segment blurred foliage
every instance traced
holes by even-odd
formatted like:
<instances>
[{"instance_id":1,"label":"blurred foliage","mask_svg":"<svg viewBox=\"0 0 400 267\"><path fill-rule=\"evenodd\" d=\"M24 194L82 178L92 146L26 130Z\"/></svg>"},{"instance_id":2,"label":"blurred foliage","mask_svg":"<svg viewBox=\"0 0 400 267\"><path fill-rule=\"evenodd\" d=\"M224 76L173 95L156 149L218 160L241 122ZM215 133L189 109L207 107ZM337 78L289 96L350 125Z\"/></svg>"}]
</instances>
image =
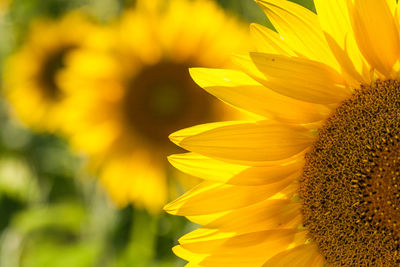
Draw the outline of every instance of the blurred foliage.
<instances>
[{"instance_id":1,"label":"blurred foliage","mask_svg":"<svg viewBox=\"0 0 400 267\"><path fill-rule=\"evenodd\" d=\"M140 266L182 266L183 262L172 254L171 250L179 236L193 228L185 219L165 214L158 216L151 216L146 211L134 209L132 205L120 211L111 204L100 187L84 168L85 159L72 154L65 141L53 135L33 133L11 118L9 105L4 100L0 101L0 267L65 267L108 266L113 267ZM0 46L0 61L21 43L22 43L29 25L34 18L41 16L55 17L77 8L85 9L98 17L100 21L113 20L125 6L133 5L135 1L91 0L13 0L9 7L9 12L0 15L0 32L2 39ZM247 21L271 26L268 20L254 1L217 0L222 6ZM312 0L292 0L314 11L314 6ZM1 64L0 68L6 67Z\"/></svg>"},{"instance_id":2,"label":"blurred foliage","mask_svg":"<svg viewBox=\"0 0 400 267\"><path fill-rule=\"evenodd\" d=\"M255 1L251 0L246 1L238 0L217 0L218 3L226 9L236 14L246 21L250 23L256 23L267 26L273 28L272 24ZM288 0L297 3L305 7L314 12L316 11L314 5L313 0Z\"/></svg>"},{"instance_id":3,"label":"blurred foliage","mask_svg":"<svg viewBox=\"0 0 400 267\"><path fill-rule=\"evenodd\" d=\"M173 256L170 250L178 236L185 232L186 222L180 218L167 215L152 217L145 211L135 210L130 206L122 210L117 210L104 195L101 189L82 168L82 160L71 154L64 141L54 136L33 134L5 116L5 109L3 104L0 132L0 258L0 266L64 267L75 266L179 266L179 260ZM8 141L12 136L17 137L12 143Z\"/></svg>"},{"instance_id":4,"label":"blurred foliage","mask_svg":"<svg viewBox=\"0 0 400 267\"><path fill-rule=\"evenodd\" d=\"M267 18L260 7L259 7L255 1L242 1L222 0L218 0L218 4L219 2L225 9L229 10L234 13L237 14L243 19L248 22L252 23L256 23L269 26L271 27L272 25Z\"/></svg>"}]
</instances>

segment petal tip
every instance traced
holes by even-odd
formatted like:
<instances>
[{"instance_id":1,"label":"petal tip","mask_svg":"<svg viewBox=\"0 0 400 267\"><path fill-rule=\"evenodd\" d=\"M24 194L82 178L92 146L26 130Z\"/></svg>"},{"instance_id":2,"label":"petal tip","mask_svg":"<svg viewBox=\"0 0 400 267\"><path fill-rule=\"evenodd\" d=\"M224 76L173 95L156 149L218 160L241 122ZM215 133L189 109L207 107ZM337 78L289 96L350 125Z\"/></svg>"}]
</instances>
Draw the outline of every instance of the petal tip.
<instances>
[{"instance_id":1,"label":"petal tip","mask_svg":"<svg viewBox=\"0 0 400 267\"><path fill-rule=\"evenodd\" d=\"M175 132L169 135L168 138L171 142L179 146L182 140L182 137L180 133L182 131L179 131Z\"/></svg>"},{"instance_id":2,"label":"petal tip","mask_svg":"<svg viewBox=\"0 0 400 267\"><path fill-rule=\"evenodd\" d=\"M165 205L164 204L163 210L168 213L173 215L177 215L177 209L175 205L175 201L168 203Z\"/></svg>"}]
</instances>

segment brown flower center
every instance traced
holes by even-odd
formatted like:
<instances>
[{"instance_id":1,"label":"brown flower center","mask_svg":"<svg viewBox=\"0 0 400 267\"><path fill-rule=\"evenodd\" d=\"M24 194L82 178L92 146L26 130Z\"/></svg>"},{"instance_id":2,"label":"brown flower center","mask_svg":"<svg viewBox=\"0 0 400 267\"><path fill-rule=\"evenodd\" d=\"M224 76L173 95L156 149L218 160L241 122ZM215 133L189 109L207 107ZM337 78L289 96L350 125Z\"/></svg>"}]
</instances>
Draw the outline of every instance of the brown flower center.
<instances>
[{"instance_id":1,"label":"brown flower center","mask_svg":"<svg viewBox=\"0 0 400 267\"><path fill-rule=\"evenodd\" d=\"M167 62L163 62L155 65L145 68L127 84L127 94L124 100L123 111L128 126L135 134L139 134L156 144L169 144L167 136L177 129L188 127L195 123L199 123L208 122L212 115L211 109L213 98L194 83L189 74L188 67L189 66Z\"/></svg>"},{"instance_id":2,"label":"brown flower center","mask_svg":"<svg viewBox=\"0 0 400 267\"><path fill-rule=\"evenodd\" d=\"M376 81L372 86L363 86L349 99L342 103L319 131L317 140L312 149L306 156L306 162L300 182L299 194L303 202L303 223L308 228L310 237L318 246L321 253L331 266L400 266L400 145L400 82L396 80Z\"/></svg>"},{"instance_id":3,"label":"brown flower center","mask_svg":"<svg viewBox=\"0 0 400 267\"><path fill-rule=\"evenodd\" d=\"M58 72L65 67L65 62L64 62L66 54L76 47L71 45L69 46L64 46L57 49L51 53L44 59L39 75L38 79L40 83L40 86L43 90L43 94L50 99L57 100L62 96L61 92L56 81L56 77Z\"/></svg>"}]
</instances>

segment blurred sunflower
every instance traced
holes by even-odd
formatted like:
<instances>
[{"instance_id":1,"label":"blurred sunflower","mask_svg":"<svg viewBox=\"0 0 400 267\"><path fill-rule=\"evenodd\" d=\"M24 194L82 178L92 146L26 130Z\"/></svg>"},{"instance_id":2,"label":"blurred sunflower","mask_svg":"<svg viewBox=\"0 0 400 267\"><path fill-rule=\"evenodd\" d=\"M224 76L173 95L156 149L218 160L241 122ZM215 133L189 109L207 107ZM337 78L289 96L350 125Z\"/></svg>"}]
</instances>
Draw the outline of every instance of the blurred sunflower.
<instances>
[{"instance_id":1,"label":"blurred sunflower","mask_svg":"<svg viewBox=\"0 0 400 267\"><path fill-rule=\"evenodd\" d=\"M73 54L68 68L60 76L68 94L68 103L65 108L68 112L69 118L65 124L66 130L71 136L71 142L75 148L86 152L91 158L92 165L96 168L101 164L100 179L114 201L120 208L132 202L140 207L144 207L154 212L160 212L168 197L168 182L166 178L166 155L176 149L168 143L168 135L176 128L189 126L195 122L204 122L220 119L224 112L220 104L208 95L191 80L188 70L188 66L224 67L230 64L229 56L234 50L246 48L247 27L228 15L212 1L201 0L191 1L176 0L165 2L139 0L135 9L126 11L115 25L92 36L91 44Z\"/></svg>"},{"instance_id":2,"label":"blurred sunflower","mask_svg":"<svg viewBox=\"0 0 400 267\"><path fill-rule=\"evenodd\" d=\"M0 14L3 13L8 10L8 8L11 2L11 0L0 0Z\"/></svg>"},{"instance_id":3,"label":"blurred sunflower","mask_svg":"<svg viewBox=\"0 0 400 267\"><path fill-rule=\"evenodd\" d=\"M178 169L207 180L164 208L170 213L186 216L191 220L204 226L181 238L174 250L177 255L189 261L191 266L399 266L400 262L400 182L400 92L399 67L400 49L398 17L400 10L395 0L377 1L335 1L315 0L316 14L292 2L283 0L257 0L278 32L254 24L251 28L257 49L249 54L234 56L242 71L217 69L191 69L193 79L206 90L226 102L266 118L260 121L228 122L201 125L176 132L170 137L173 142L192 152L171 156L170 160Z\"/></svg>"},{"instance_id":4,"label":"blurred sunflower","mask_svg":"<svg viewBox=\"0 0 400 267\"><path fill-rule=\"evenodd\" d=\"M63 101L64 95L58 83L58 77L59 71L65 67L65 61L69 52L80 47L84 42L85 38L94 27L82 14L76 13L72 13L57 21L43 19L33 22L28 36L22 47L6 61L3 75L4 81L4 87L8 98L12 104L18 117L30 127L40 131L54 131L59 129L60 124L63 124L63 112L59 104Z\"/></svg>"}]
</instances>

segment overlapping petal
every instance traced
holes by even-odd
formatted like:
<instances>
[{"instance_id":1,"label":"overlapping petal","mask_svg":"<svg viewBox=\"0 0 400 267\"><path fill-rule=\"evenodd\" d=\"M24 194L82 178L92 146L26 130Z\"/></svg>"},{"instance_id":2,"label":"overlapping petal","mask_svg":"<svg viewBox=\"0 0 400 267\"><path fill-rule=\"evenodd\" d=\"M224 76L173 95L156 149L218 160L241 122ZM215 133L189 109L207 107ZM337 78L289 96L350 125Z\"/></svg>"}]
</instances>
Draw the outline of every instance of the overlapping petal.
<instances>
[{"instance_id":1,"label":"overlapping petal","mask_svg":"<svg viewBox=\"0 0 400 267\"><path fill-rule=\"evenodd\" d=\"M188 153L184 154L171 155L168 159L173 166L181 171L203 179L221 183L236 185L263 185L276 182L292 174L300 172L304 163L303 154L300 154L284 160L271 162L263 166L253 166L234 164L217 160L194 153Z\"/></svg>"},{"instance_id":2,"label":"overlapping petal","mask_svg":"<svg viewBox=\"0 0 400 267\"><path fill-rule=\"evenodd\" d=\"M350 91L346 86L344 79L338 72L328 66L318 62L300 58L289 57L281 55L258 53L252 52L250 56L255 65L264 76L264 79L258 79L258 81L268 88L286 96L296 99L313 103L326 104L337 103L350 96Z\"/></svg>"},{"instance_id":3,"label":"overlapping petal","mask_svg":"<svg viewBox=\"0 0 400 267\"><path fill-rule=\"evenodd\" d=\"M337 70L341 69L331 52L325 39L316 14L301 6L289 1L283 0L257 0L257 2L263 9L283 39L293 50L307 58L325 63Z\"/></svg>"},{"instance_id":4,"label":"overlapping petal","mask_svg":"<svg viewBox=\"0 0 400 267\"><path fill-rule=\"evenodd\" d=\"M243 233L282 228L288 228L289 223L297 218L296 223L301 224L301 220L299 220L300 214L301 203L296 202L288 199L270 199L245 208L235 210L207 224L202 228L211 229L217 229L223 232L228 232ZM245 216L246 220L242 220Z\"/></svg>"},{"instance_id":5,"label":"overlapping petal","mask_svg":"<svg viewBox=\"0 0 400 267\"><path fill-rule=\"evenodd\" d=\"M272 30L261 25L255 24L251 24L250 28L250 32L255 44L256 49L258 52L275 54L279 54L291 56L298 56L283 39L278 33Z\"/></svg>"},{"instance_id":6,"label":"overlapping petal","mask_svg":"<svg viewBox=\"0 0 400 267\"><path fill-rule=\"evenodd\" d=\"M298 231L294 229L281 229L275 230L259 231L240 235L221 233L208 234L189 239L181 239L180 242L182 248L188 251L196 253L207 253L211 252L211 255L206 257L201 261L200 265L209 266L259 266L267 259L283 250L293 242ZM248 257L242 257L244 252Z\"/></svg>"},{"instance_id":7,"label":"overlapping petal","mask_svg":"<svg viewBox=\"0 0 400 267\"><path fill-rule=\"evenodd\" d=\"M354 0L354 4L349 0L348 3L355 35L357 43L361 51L371 66L387 77L391 77L392 73L392 69L394 65L399 58L400 54L400 46L399 35L393 15L387 1L370 1Z\"/></svg>"},{"instance_id":8,"label":"overlapping petal","mask_svg":"<svg viewBox=\"0 0 400 267\"><path fill-rule=\"evenodd\" d=\"M346 1L342 0L334 1L314 0L314 1L320 23L332 52L335 56L345 74L349 75L358 82L369 82L369 73L362 72L366 69L366 63L356 43L351 23Z\"/></svg>"},{"instance_id":9,"label":"overlapping petal","mask_svg":"<svg viewBox=\"0 0 400 267\"><path fill-rule=\"evenodd\" d=\"M205 182L199 185L176 200L166 205L164 209L171 214L187 216L192 216L210 214L241 208L260 202L278 193L292 183L295 178L296 177L290 176L287 178L272 184L257 186L239 186L220 184L210 184ZM218 206L214 204L218 202Z\"/></svg>"},{"instance_id":10,"label":"overlapping petal","mask_svg":"<svg viewBox=\"0 0 400 267\"><path fill-rule=\"evenodd\" d=\"M269 118L290 123L308 123L323 120L330 114L331 110L323 105L313 104L293 99L277 93L265 87L242 72L233 70L215 69L195 68L190 70L191 75L195 82L207 91L227 103L244 110Z\"/></svg>"},{"instance_id":11,"label":"overlapping petal","mask_svg":"<svg viewBox=\"0 0 400 267\"><path fill-rule=\"evenodd\" d=\"M311 132L304 127L295 125L281 124L269 121L260 121L258 122L251 122L228 125L205 131L190 136L182 137L180 130L172 135L170 139L183 148L207 156L219 159L227 159L239 161L254 161L258 162L280 160L290 157L300 152L308 147L313 141L315 137Z\"/></svg>"},{"instance_id":12,"label":"overlapping petal","mask_svg":"<svg viewBox=\"0 0 400 267\"><path fill-rule=\"evenodd\" d=\"M316 249L314 244L305 244L282 252L276 255L265 263L262 267L271 267L294 266L300 266L319 267L323 266L324 262L323 257L319 254L317 249Z\"/></svg>"}]
</instances>

